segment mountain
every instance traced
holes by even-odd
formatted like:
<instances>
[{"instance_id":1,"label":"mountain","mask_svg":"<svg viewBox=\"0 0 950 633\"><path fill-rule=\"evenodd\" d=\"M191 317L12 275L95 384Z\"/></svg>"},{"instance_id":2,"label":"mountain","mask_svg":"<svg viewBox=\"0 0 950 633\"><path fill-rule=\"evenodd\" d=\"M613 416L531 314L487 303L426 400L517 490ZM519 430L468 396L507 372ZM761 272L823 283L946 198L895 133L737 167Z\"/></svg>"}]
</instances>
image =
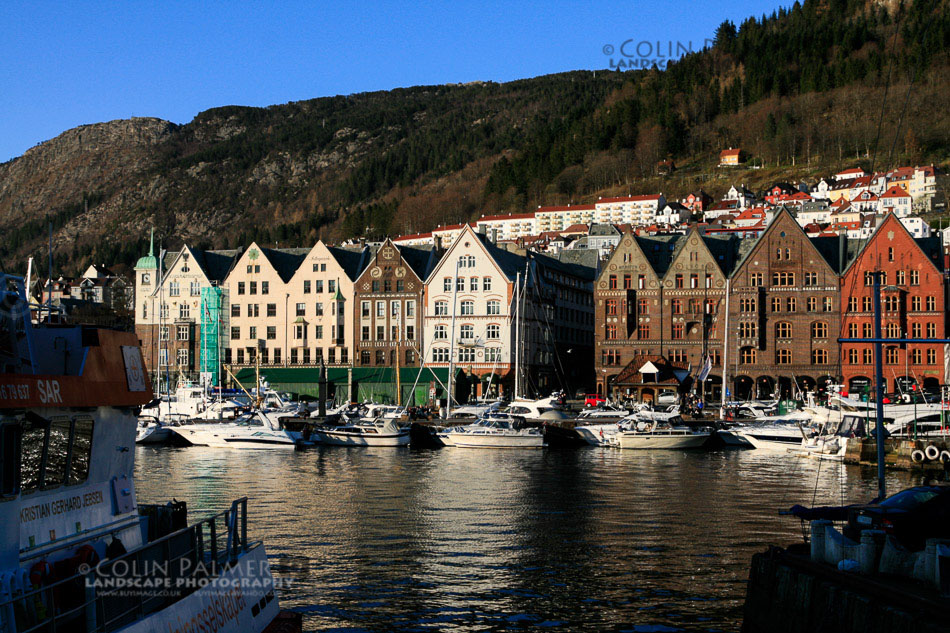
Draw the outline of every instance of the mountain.
<instances>
[{"instance_id":1,"label":"mountain","mask_svg":"<svg viewBox=\"0 0 950 633\"><path fill-rule=\"evenodd\" d=\"M53 225L56 267L74 271L86 260L131 263L146 245L148 227L154 225L168 247L186 241L203 247L226 247L257 240L268 244L309 245L316 240L425 231L439 224L473 219L482 213L521 211L535 205L590 201L599 195L659 191L675 197L701 185L715 195L736 180L750 184L807 177L856 162L880 169L896 163L946 161L950 121L940 104L950 85L950 0L920 0L910 3L857 0L810 0L740 24L725 22L715 32L714 45L658 70L569 72L500 84L491 82L419 87L308 100L263 108L228 106L202 112L184 126L146 117L80 126L0 165L0 253L11 270L30 253L45 257L48 218ZM742 146L760 169L719 173L714 167L720 149ZM657 163L671 157L679 168L673 176L658 176Z\"/></svg>"}]
</instances>

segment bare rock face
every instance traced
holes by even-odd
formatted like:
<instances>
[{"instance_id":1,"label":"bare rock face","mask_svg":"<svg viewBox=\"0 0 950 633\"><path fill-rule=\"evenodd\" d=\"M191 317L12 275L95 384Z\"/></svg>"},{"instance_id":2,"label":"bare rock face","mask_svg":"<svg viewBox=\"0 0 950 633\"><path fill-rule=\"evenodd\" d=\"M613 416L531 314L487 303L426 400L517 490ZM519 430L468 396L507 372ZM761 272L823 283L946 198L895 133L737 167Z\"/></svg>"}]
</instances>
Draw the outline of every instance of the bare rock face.
<instances>
[{"instance_id":1,"label":"bare rock face","mask_svg":"<svg viewBox=\"0 0 950 633\"><path fill-rule=\"evenodd\" d=\"M84 193L106 192L148 167L153 160L156 148L169 137L176 127L170 122L154 118L134 118L81 126L67 131L55 138L30 149L22 156L0 165L0 227L30 219L64 205L81 201Z\"/></svg>"}]
</instances>

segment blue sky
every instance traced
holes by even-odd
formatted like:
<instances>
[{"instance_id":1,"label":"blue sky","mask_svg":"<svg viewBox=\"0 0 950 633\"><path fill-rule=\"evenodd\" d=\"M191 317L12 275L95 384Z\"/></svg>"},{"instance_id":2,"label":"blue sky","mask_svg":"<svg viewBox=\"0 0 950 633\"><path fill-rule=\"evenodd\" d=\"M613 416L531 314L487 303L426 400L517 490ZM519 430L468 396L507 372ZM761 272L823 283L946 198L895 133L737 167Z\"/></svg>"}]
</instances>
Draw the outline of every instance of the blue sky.
<instances>
[{"instance_id":1,"label":"blue sky","mask_svg":"<svg viewBox=\"0 0 950 633\"><path fill-rule=\"evenodd\" d=\"M607 69L626 40L652 58L657 41L665 51L671 42L701 48L724 18L738 23L747 16L772 12L780 3L751 0L610 3L560 2L490 2L400 3L264 2L31 2L11 0L0 7L0 162L19 155L30 147L77 125L134 116L153 116L185 124L203 109L232 104L259 106L318 97L406 86L485 80L504 81L575 69ZM614 47L612 56L604 53L606 45Z\"/></svg>"}]
</instances>

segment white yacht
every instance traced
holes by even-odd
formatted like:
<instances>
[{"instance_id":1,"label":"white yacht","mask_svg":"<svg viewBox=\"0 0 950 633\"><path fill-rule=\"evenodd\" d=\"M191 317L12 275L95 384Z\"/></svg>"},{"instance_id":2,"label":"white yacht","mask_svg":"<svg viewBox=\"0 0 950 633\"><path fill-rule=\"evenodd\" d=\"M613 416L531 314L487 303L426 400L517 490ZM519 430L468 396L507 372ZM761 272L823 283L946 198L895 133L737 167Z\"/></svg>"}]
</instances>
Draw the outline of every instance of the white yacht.
<instances>
[{"instance_id":1,"label":"white yacht","mask_svg":"<svg viewBox=\"0 0 950 633\"><path fill-rule=\"evenodd\" d=\"M471 403L454 408L451 411L452 419L478 419L486 414L497 412L503 404L499 401L493 401L489 402L481 401Z\"/></svg>"},{"instance_id":2,"label":"white yacht","mask_svg":"<svg viewBox=\"0 0 950 633\"><path fill-rule=\"evenodd\" d=\"M548 414L548 420L554 411L553 415L559 418L567 418L560 412L561 406L557 401L557 398L553 396L536 400L520 399L513 400L505 410L506 413L518 416L531 420L537 420L544 419L544 414Z\"/></svg>"},{"instance_id":3,"label":"white yacht","mask_svg":"<svg viewBox=\"0 0 950 633\"><path fill-rule=\"evenodd\" d=\"M350 424L342 426L316 426L313 432L313 439L325 445L340 446L380 446L395 447L408 445L410 441L410 428L400 426L396 420L390 419L382 423L370 423Z\"/></svg>"},{"instance_id":4,"label":"white yacht","mask_svg":"<svg viewBox=\"0 0 950 633\"><path fill-rule=\"evenodd\" d=\"M545 445L543 430L536 428L526 428L520 420L513 416L502 414L497 414L484 418L475 424L450 430L445 434L448 441L446 445L464 448L541 448Z\"/></svg>"},{"instance_id":5,"label":"white yacht","mask_svg":"<svg viewBox=\"0 0 950 633\"><path fill-rule=\"evenodd\" d=\"M695 429L686 425L678 414L661 412L641 412L631 416L623 423L624 429L617 434L617 443L620 449L684 449L701 447L709 438L713 431L709 428Z\"/></svg>"},{"instance_id":6,"label":"white yacht","mask_svg":"<svg viewBox=\"0 0 950 633\"><path fill-rule=\"evenodd\" d=\"M784 452L801 447L803 440L814 434L810 431L806 431L805 427L796 423L790 424L751 424L738 426L732 430L737 436L746 440L753 448L758 449Z\"/></svg>"},{"instance_id":7,"label":"white yacht","mask_svg":"<svg viewBox=\"0 0 950 633\"><path fill-rule=\"evenodd\" d=\"M266 411L256 411L251 414L234 422L219 424L192 424L171 427L172 432L178 435L190 445L223 448L254 449L294 449L308 440L300 432L293 432L282 429L276 417Z\"/></svg>"},{"instance_id":8,"label":"white yacht","mask_svg":"<svg viewBox=\"0 0 950 633\"><path fill-rule=\"evenodd\" d=\"M602 423L610 421L619 421L629 416L631 412L626 409L606 406L594 407L583 409L576 417L576 422L586 424L596 422Z\"/></svg>"},{"instance_id":9,"label":"white yacht","mask_svg":"<svg viewBox=\"0 0 950 633\"><path fill-rule=\"evenodd\" d=\"M178 414L168 414L160 418L140 415L138 418L138 425L135 443L142 445L162 445L167 444L172 440L173 436L172 427L190 422L186 416Z\"/></svg>"},{"instance_id":10,"label":"white yacht","mask_svg":"<svg viewBox=\"0 0 950 633\"><path fill-rule=\"evenodd\" d=\"M131 633L176 630L186 622L191 629L262 632L278 614L278 603L263 544L247 539L247 498L234 501L226 511L189 525L185 504L145 506L136 502L134 479L137 408L153 399L135 333L82 327L32 325L24 287L21 279L0 274L0 290L5 308L0 314L0 364L6 369L0 379L0 448L4 467L0 471L0 533L0 629L4 631L101 631Z\"/></svg>"}]
</instances>

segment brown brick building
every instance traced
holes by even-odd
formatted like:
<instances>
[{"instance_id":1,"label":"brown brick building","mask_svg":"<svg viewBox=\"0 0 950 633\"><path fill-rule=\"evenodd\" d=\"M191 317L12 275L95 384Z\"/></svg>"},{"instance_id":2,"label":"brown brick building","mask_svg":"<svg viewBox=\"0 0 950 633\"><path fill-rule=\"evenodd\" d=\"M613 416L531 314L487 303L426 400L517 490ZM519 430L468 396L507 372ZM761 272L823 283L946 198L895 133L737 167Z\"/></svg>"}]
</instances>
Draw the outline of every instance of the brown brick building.
<instances>
[{"instance_id":1,"label":"brown brick building","mask_svg":"<svg viewBox=\"0 0 950 633\"><path fill-rule=\"evenodd\" d=\"M424 281L442 254L438 250L396 246L388 238L379 248L373 258L354 283L354 323L356 328L354 366L370 367L418 366L423 342L422 331L424 320Z\"/></svg>"},{"instance_id":2,"label":"brown brick building","mask_svg":"<svg viewBox=\"0 0 950 633\"><path fill-rule=\"evenodd\" d=\"M695 228L686 235L643 237L625 234L600 273L595 290L595 320L597 389L601 393L622 397L630 395L613 387L613 383L635 357L657 355L675 365L694 368L695 376L707 355L712 359L712 369L705 385L707 395L712 398L719 397L722 381L722 345L724 326L726 280L738 258L740 241L734 237L704 236ZM637 395L649 400L655 395L648 389L639 389Z\"/></svg>"},{"instance_id":3,"label":"brown brick building","mask_svg":"<svg viewBox=\"0 0 950 633\"><path fill-rule=\"evenodd\" d=\"M839 376L837 340L840 328L840 308L838 267L842 261L839 250L842 243L837 237L809 239L791 214L784 208L778 211L765 232L744 255L731 280L728 373L734 396L740 399L752 397L768 398L775 394L789 395L822 387Z\"/></svg>"}]
</instances>

